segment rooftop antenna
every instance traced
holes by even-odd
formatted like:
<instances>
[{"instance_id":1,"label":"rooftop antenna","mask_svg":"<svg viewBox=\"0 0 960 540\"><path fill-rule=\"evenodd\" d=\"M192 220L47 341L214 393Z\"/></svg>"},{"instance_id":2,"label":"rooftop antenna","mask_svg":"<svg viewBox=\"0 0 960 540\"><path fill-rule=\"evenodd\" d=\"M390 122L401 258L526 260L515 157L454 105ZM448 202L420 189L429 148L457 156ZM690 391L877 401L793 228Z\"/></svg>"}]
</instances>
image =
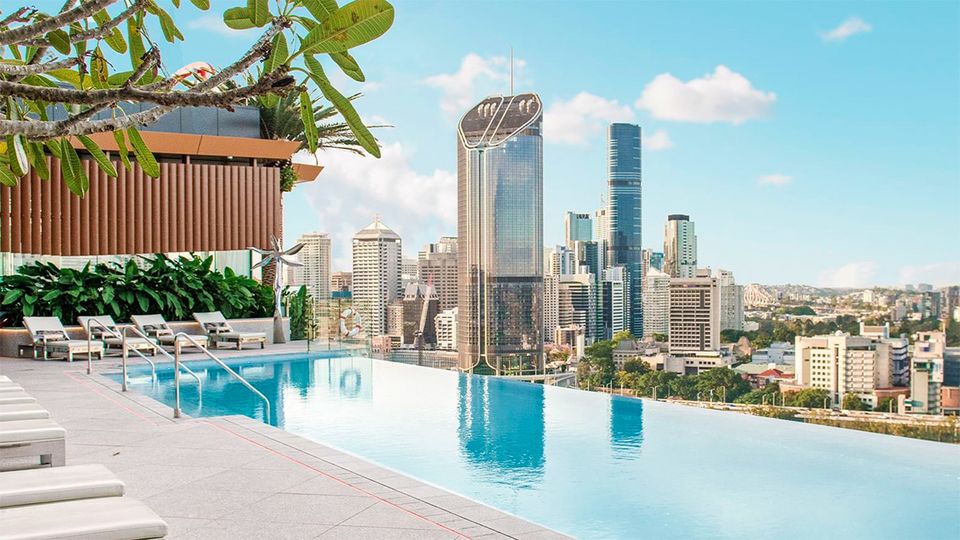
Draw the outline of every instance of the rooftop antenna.
<instances>
[{"instance_id":1,"label":"rooftop antenna","mask_svg":"<svg viewBox=\"0 0 960 540\"><path fill-rule=\"evenodd\" d=\"M510 96L514 95L514 67L513 52L513 48L511 45L510 52Z\"/></svg>"}]
</instances>

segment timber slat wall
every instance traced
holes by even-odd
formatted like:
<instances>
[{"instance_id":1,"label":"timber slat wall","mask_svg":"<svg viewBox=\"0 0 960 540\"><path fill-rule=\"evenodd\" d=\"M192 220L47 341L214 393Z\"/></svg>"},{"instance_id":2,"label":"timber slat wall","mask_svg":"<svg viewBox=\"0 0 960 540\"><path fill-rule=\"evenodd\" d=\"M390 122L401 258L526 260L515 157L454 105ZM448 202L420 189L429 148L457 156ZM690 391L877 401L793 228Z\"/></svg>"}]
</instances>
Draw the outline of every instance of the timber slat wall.
<instances>
[{"instance_id":1,"label":"timber slat wall","mask_svg":"<svg viewBox=\"0 0 960 540\"><path fill-rule=\"evenodd\" d=\"M32 173L21 179L16 187L0 186L0 252L64 256L81 256L173 252L242 250L252 246L268 248L271 234L279 236L281 225L279 168L271 167L169 163L161 163L161 178L147 177L137 165L129 172L117 162L118 179L103 174L92 160L84 159L82 163L90 179L90 190L83 199L72 194L63 182L58 159L47 157L52 178L46 182Z\"/></svg>"}]
</instances>

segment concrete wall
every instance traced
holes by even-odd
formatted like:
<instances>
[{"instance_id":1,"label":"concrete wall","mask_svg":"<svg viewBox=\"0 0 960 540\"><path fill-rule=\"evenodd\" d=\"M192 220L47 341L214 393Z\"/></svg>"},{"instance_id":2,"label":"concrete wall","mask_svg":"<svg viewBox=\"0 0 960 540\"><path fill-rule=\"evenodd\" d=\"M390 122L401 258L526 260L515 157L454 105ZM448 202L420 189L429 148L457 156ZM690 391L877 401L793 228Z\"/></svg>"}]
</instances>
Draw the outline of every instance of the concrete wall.
<instances>
[{"instance_id":1,"label":"concrete wall","mask_svg":"<svg viewBox=\"0 0 960 540\"><path fill-rule=\"evenodd\" d=\"M32 343L26 328L1 328L0 333L0 357L16 357L19 345ZM268 346L273 344L273 318L256 318L254 319L233 319L228 321L236 332L262 332L266 334ZM194 321L169 321L168 326L175 332L183 331L192 334L202 335L204 333L198 323ZM86 339L86 334L79 325L65 326L69 337L80 340ZM289 318L284 318L284 331L288 341L290 335ZM121 323L120 327L127 326Z\"/></svg>"}]
</instances>

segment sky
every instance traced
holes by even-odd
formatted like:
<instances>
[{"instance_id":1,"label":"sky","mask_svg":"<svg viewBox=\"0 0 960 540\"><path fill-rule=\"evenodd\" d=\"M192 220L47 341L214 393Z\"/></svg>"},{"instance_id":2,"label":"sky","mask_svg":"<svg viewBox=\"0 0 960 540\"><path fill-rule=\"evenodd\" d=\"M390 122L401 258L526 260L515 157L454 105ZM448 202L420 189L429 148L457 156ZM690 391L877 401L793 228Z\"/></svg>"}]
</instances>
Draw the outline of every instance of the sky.
<instances>
[{"instance_id":1,"label":"sky","mask_svg":"<svg viewBox=\"0 0 960 540\"><path fill-rule=\"evenodd\" d=\"M285 197L284 237L288 245L304 232L327 231L333 238L334 270L350 270L350 237L378 215L403 237L405 256L414 257L423 244L456 233L456 122L467 109L487 95L509 93L509 54L514 48L516 92L537 92L544 102L544 233L546 246L562 243L564 211L595 212L605 193L605 126L614 120L638 123L643 129L643 246L662 251L663 227L667 214L688 213L696 224L700 265L732 270L740 283L800 283L822 286L866 286L926 282L940 285L960 283L960 2L584 2L484 1L439 2L397 0L395 25L384 37L352 51L368 78L360 85L339 74L333 80L343 92L364 92L355 104L366 121L394 126L375 131L384 146L381 160L325 151L317 157L326 168L315 182L299 186ZM204 14L188 5L172 13L187 37L186 43L164 48L163 59L170 68L201 60L220 67L239 54L257 35L226 29L217 14L241 1L213 0L214 9Z\"/></svg>"}]
</instances>

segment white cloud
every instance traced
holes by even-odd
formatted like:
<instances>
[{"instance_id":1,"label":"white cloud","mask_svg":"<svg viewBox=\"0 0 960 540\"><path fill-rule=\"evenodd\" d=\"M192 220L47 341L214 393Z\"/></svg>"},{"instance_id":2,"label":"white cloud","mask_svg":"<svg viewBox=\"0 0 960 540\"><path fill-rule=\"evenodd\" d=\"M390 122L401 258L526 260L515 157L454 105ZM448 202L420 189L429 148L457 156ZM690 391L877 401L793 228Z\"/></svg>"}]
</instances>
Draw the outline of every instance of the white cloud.
<instances>
[{"instance_id":1,"label":"white cloud","mask_svg":"<svg viewBox=\"0 0 960 540\"><path fill-rule=\"evenodd\" d=\"M581 92L568 101L555 100L544 113L544 139L549 142L569 144L586 144L589 138L602 132L609 123L634 120L634 113L628 105L621 105L615 100L610 100L585 92Z\"/></svg>"},{"instance_id":2,"label":"white cloud","mask_svg":"<svg viewBox=\"0 0 960 540\"><path fill-rule=\"evenodd\" d=\"M960 262L946 262L923 265L906 266L901 268L899 272L899 284L905 284L928 283L938 286L944 286L960 284Z\"/></svg>"},{"instance_id":3,"label":"white cloud","mask_svg":"<svg viewBox=\"0 0 960 540\"><path fill-rule=\"evenodd\" d=\"M441 109L450 119L459 117L481 97L493 93L505 94L509 91L510 59L502 56L482 57L475 53L469 53L464 57L458 70L454 73L429 76L423 80L425 84L442 90L444 95L441 101ZM514 59L515 80L519 78L527 63L521 59Z\"/></svg>"},{"instance_id":4,"label":"white cloud","mask_svg":"<svg viewBox=\"0 0 960 540\"><path fill-rule=\"evenodd\" d=\"M221 16L213 14L209 14L194 18L187 22L187 27L192 30L211 31L223 36L232 38L250 36L254 35L257 29L235 30L228 27L223 21Z\"/></svg>"},{"instance_id":5,"label":"white cloud","mask_svg":"<svg viewBox=\"0 0 960 540\"><path fill-rule=\"evenodd\" d=\"M669 148L673 147L673 143L668 134L665 130L657 130L648 135L643 135L642 142L643 148L653 151L669 149Z\"/></svg>"},{"instance_id":6,"label":"white cloud","mask_svg":"<svg viewBox=\"0 0 960 540\"><path fill-rule=\"evenodd\" d=\"M826 270L820 273L818 279L818 285L822 287L850 287L854 288L865 287L869 287L875 285L875 277L877 272L878 266L874 261L860 261L846 264L838 268Z\"/></svg>"},{"instance_id":7,"label":"white cloud","mask_svg":"<svg viewBox=\"0 0 960 540\"><path fill-rule=\"evenodd\" d=\"M330 233L333 243L334 270L351 270L351 237L373 220L375 214L380 214L382 221L401 236L407 254L415 253L422 244L436 240L440 235L456 235L457 199L455 173L440 168L426 173L414 170L410 162L411 152L398 142L382 146L380 160L341 151L319 152L318 162L325 167L316 181L298 186L289 196L305 198L315 212L316 230ZM309 153L297 154L297 161L314 163Z\"/></svg>"},{"instance_id":8,"label":"white cloud","mask_svg":"<svg viewBox=\"0 0 960 540\"><path fill-rule=\"evenodd\" d=\"M668 120L703 123L726 122L736 125L749 120L766 116L776 100L776 93L757 90L747 78L719 64L713 73L709 73L700 78L684 82L668 73L660 74L647 84L636 104L636 108L648 110L655 118Z\"/></svg>"},{"instance_id":9,"label":"white cloud","mask_svg":"<svg viewBox=\"0 0 960 540\"><path fill-rule=\"evenodd\" d=\"M763 176L758 178L758 182L760 185L764 185L780 187L785 186L793 182L793 177L778 173L775 173Z\"/></svg>"},{"instance_id":10,"label":"white cloud","mask_svg":"<svg viewBox=\"0 0 960 540\"><path fill-rule=\"evenodd\" d=\"M854 35L872 31L872 25L856 16L851 16L838 26L828 31L820 33L821 39L828 42L835 41L842 41Z\"/></svg>"}]
</instances>

